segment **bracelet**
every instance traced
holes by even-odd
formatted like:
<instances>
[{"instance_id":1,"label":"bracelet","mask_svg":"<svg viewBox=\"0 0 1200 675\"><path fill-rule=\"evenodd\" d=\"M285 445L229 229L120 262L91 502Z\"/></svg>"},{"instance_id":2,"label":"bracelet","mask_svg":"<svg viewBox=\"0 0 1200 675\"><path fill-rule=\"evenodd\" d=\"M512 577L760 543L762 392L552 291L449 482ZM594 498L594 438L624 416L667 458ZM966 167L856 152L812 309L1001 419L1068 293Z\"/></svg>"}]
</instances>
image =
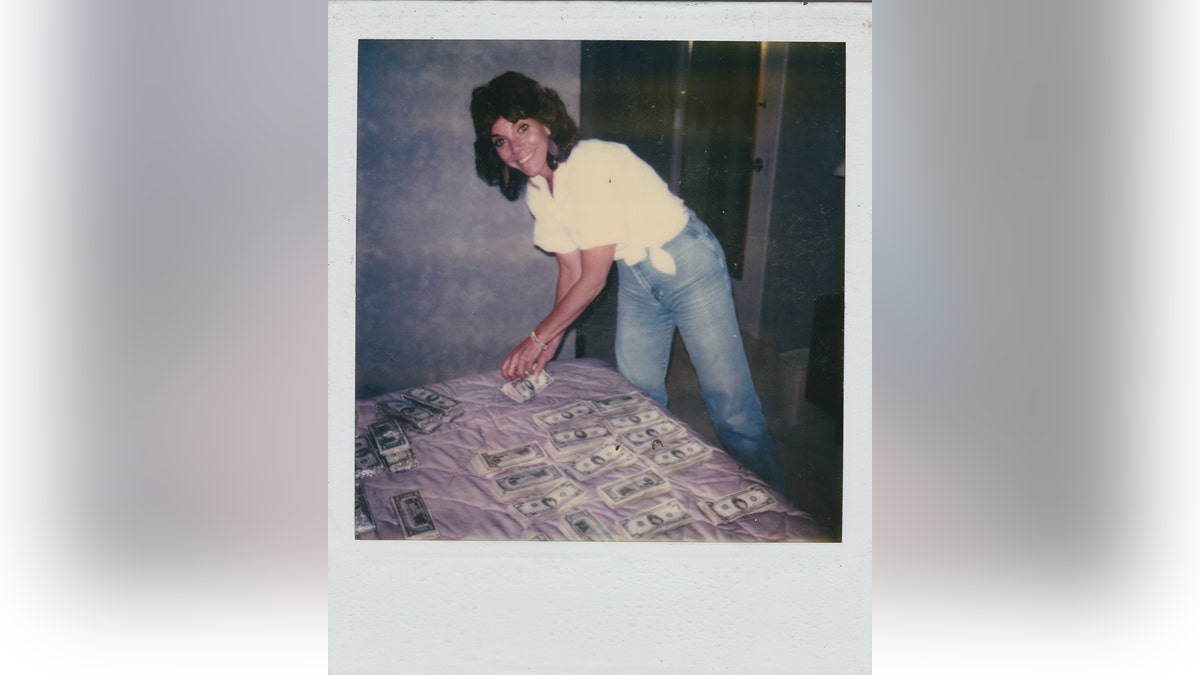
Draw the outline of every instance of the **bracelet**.
<instances>
[{"instance_id":1,"label":"bracelet","mask_svg":"<svg viewBox=\"0 0 1200 675\"><path fill-rule=\"evenodd\" d=\"M536 331L531 331L530 337L539 348L544 352L549 346L548 344L541 341L536 335Z\"/></svg>"}]
</instances>

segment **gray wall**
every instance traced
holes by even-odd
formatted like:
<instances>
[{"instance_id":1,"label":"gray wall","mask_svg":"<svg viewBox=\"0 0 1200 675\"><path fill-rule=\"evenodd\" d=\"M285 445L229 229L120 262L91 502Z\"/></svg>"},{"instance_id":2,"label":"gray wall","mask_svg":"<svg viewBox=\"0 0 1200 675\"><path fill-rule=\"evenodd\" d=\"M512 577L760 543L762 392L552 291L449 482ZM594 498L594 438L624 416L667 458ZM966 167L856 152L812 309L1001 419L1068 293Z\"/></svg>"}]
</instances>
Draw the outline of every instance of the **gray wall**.
<instances>
[{"instance_id":1,"label":"gray wall","mask_svg":"<svg viewBox=\"0 0 1200 675\"><path fill-rule=\"evenodd\" d=\"M472 149L473 131L469 113L470 90L508 69L521 71L558 91L573 115L579 115L580 43L576 41L536 42L465 41L362 41L359 54L359 105L356 292L356 395L360 397L498 368L504 357L552 308L557 267L553 258L532 247L532 219L522 201L510 202L476 176ZM573 352L569 345L562 350L564 358Z\"/></svg>"},{"instance_id":2,"label":"gray wall","mask_svg":"<svg viewBox=\"0 0 1200 675\"><path fill-rule=\"evenodd\" d=\"M844 179L832 174L844 157L845 135L845 44L791 43L788 47L784 105L777 149L762 308L762 334L781 351L809 347L814 299L844 290L845 247Z\"/></svg>"}]
</instances>

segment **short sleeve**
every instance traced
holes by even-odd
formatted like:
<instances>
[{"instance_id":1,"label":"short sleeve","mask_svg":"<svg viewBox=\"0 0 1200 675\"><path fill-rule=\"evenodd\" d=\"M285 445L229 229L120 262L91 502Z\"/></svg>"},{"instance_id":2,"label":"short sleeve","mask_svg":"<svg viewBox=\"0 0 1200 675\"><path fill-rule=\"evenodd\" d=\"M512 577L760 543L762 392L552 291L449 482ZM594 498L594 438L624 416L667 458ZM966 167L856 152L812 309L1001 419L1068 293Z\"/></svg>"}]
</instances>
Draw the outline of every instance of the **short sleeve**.
<instances>
[{"instance_id":1,"label":"short sleeve","mask_svg":"<svg viewBox=\"0 0 1200 675\"><path fill-rule=\"evenodd\" d=\"M571 238L564 227L553 218L546 216L538 217L535 213L535 220L533 241L534 245L543 250L550 253L568 252L581 248Z\"/></svg>"}]
</instances>

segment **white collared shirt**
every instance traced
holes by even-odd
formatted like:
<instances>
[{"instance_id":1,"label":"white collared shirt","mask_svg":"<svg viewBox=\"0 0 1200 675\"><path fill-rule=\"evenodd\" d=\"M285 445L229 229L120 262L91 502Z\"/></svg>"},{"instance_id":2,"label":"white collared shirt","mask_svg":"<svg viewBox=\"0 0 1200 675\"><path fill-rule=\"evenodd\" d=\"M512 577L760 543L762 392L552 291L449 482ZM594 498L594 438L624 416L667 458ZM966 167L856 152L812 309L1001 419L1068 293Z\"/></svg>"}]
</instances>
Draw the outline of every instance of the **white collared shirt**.
<instances>
[{"instance_id":1,"label":"white collared shirt","mask_svg":"<svg viewBox=\"0 0 1200 675\"><path fill-rule=\"evenodd\" d=\"M552 194L544 177L532 177L526 189L526 203L535 219L533 243L544 251L554 253L567 252L616 243L614 257L635 265L648 255L655 267L668 274L675 273L674 261L661 247L685 228L690 214L681 199L673 194L654 170L623 144L596 140L585 140L577 143L568 159L554 171Z\"/></svg>"}]
</instances>

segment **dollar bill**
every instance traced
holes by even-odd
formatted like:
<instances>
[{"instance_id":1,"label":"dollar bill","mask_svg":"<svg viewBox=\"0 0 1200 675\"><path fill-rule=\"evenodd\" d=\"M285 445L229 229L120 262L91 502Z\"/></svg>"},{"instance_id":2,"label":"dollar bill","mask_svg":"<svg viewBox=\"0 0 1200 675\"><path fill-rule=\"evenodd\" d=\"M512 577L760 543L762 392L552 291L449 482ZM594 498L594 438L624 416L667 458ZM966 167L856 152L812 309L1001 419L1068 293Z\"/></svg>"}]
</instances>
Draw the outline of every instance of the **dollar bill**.
<instances>
[{"instance_id":1,"label":"dollar bill","mask_svg":"<svg viewBox=\"0 0 1200 675\"><path fill-rule=\"evenodd\" d=\"M398 472L411 469L419 465L415 450L412 446L399 421L391 418L372 424L368 429L368 433L373 440L379 457L390 472Z\"/></svg>"},{"instance_id":2,"label":"dollar bill","mask_svg":"<svg viewBox=\"0 0 1200 675\"><path fill-rule=\"evenodd\" d=\"M539 533L530 538L529 541L550 541L549 537L543 533Z\"/></svg>"},{"instance_id":3,"label":"dollar bill","mask_svg":"<svg viewBox=\"0 0 1200 675\"><path fill-rule=\"evenodd\" d=\"M587 509L583 509L564 516L565 532L569 537L582 541L614 541L613 537L607 529L603 527L593 513Z\"/></svg>"},{"instance_id":4,"label":"dollar bill","mask_svg":"<svg viewBox=\"0 0 1200 675\"><path fill-rule=\"evenodd\" d=\"M638 452L643 452L648 449L652 449L656 440L661 441L677 435L683 432L683 427L670 420L664 420L627 433L621 437L624 442Z\"/></svg>"},{"instance_id":5,"label":"dollar bill","mask_svg":"<svg viewBox=\"0 0 1200 675\"><path fill-rule=\"evenodd\" d=\"M422 406L438 411L443 417L445 421L449 421L461 415L465 409L461 402L425 387L414 387L402 392L403 397Z\"/></svg>"},{"instance_id":6,"label":"dollar bill","mask_svg":"<svg viewBox=\"0 0 1200 675\"><path fill-rule=\"evenodd\" d=\"M366 498L363 486L360 484L355 486L355 533L356 537L373 532L377 529Z\"/></svg>"},{"instance_id":7,"label":"dollar bill","mask_svg":"<svg viewBox=\"0 0 1200 675\"><path fill-rule=\"evenodd\" d=\"M776 505L777 501L760 486L755 486L712 501L702 500L698 503L700 508L715 524L725 524L747 515L767 510Z\"/></svg>"},{"instance_id":8,"label":"dollar bill","mask_svg":"<svg viewBox=\"0 0 1200 675\"><path fill-rule=\"evenodd\" d=\"M513 400L519 403L527 401L545 389L553 380L549 374L543 369L535 378L521 378L510 381L501 387L501 392Z\"/></svg>"},{"instance_id":9,"label":"dollar bill","mask_svg":"<svg viewBox=\"0 0 1200 675\"><path fill-rule=\"evenodd\" d=\"M476 455L472 461L472 468L479 474L486 476L492 475L517 466L534 463L547 458L546 454L540 442L533 442L519 447L493 452L486 452Z\"/></svg>"},{"instance_id":10,"label":"dollar bill","mask_svg":"<svg viewBox=\"0 0 1200 675\"><path fill-rule=\"evenodd\" d=\"M576 479L584 481L603 475L616 468L629 465L637 460L637 455L627 448L615 443L606 443L605 445L568 462L567 466Z\"/></svg>"},{"instance_id":11,"label":"dollar bill","mask_svg":"<svg viewBox=\"0 0 1200 675\"><path fill-rule=\"evenodd\" d=\"M596 411L595 405L588 401L580 401L566 406L534 415L535 422L545 429L566 423L578 421L578 418L593 415Z\"/></svg>"},{"instance_id":12,"label":"dollar bill","mask_svg":"<svg viewBox=\"0 0 1200 675\"><path fill-rule=\"evenodd\" d=\"M520 499L512 503L510 507L519 518L527 523L533 520L546 517L561 511L585 498L585 494L582 488L569 480L565 480L543 493L530 497Z\"/></svg>"},{"instance_id":13,"label":"dollar bill","mask_svg":"<svg viewBox=\"0 0 1200 675\"><path fill-rule=\"evenodd\" d=\"M667 420L666 416L659 409L649 408L635 412L628 412L618 415L605 418L605 422L616 435L642 426Z\"/></svg>"},{"instance_id":14,"label":"dollar bill","mask_svg":"<svg viewBox=\"0 0 1200 675\"><path fill-rule=\"evenodd\" d=\"M642 405L650 401L649 398L640 392L635 391L630 393L606 397L592 400L596 407L599 414L606 415L621 410Z\"/></svg>"},{"instance_id":15,"label":"dollar bill","mask_svg":"<svg viewBox=\"0 0 1200 675\"><path fill-rule=\"evenodd\" d=\"M611 432L603 425L599 423L593 423L584 425L568 427L552 431L550 437L553 452L560 458L583 450L605 440L611 439Z\"/></svg>"},{"instance_id":16,"label":"dollar bill","mask_svg":"<svg viewBox=\"0 0 1200 675\"><path fill-rule=\"evenodd\" d=\"M495 496L502 501L506 501L534 490L543 489L549 485L564 478L560 469L552 465L547 464L526 470L508 474L494 480L490 485Z\"/></svg>"},{"instance_id":17,"label":"dollar bill","mask_svg":"<svg viewBox=\"0 0 1200 675\"><path fill-rule=\"evenodd\" d=\"M599 493L606 502L615 507L640 499L665 493L671 489L669 482L660 474L651 468L639 473L600 486Z\"/></svg>"},{"instance_id":18,"label":"dollar bill","mask_svg":"<svg viewBox=\"0 0 1200 675\"><path fill-rule=\"evenodd\" d=\"M680 470L703 462L711 457L712 451L710 447L696 440L685 440L681 442L677 442L669 447L651 451L647 456L654 468L664 473Z\"/></svg>"},{"instance_id":19,"label":"dollar bill","mask_svg":"<svg viewBox=\"0 0 1200 675\"><path fill-rule=\"evenodd\" d=\"M429 510L419 490L415 490L393 496L392 501L399 518L399 523L406 539L418 539L435 538L439 536L439 532L432 518Z\"/></svg>"},{"instance_id":20,"label":"dollar bill","mask_svg":"<svg viewBox=\"0 0 1200 675\"><path fill-rule=\"evenodd\" d=\"M355 438L355 478L360 479L374 475L384 469L383 465L373 446L369 437L365 434L358 434Z\"/></svg>"},{"instance_id":21,"label":"dollar bill","mask_svg":"<svg viewBox=\"0 0 1200 675\"><path fill-rule=\"evenodd\" d=\"M431 433L447 420L435 409L429 408L402 397L398 399L391 399L378 402L377 408L380 415L397 421L406 429L422 433Z\"/></svg>"},{"instance_id":22,"label":"dollar bill","mask_svg":"<svg viewBox=\"0 0 1200 675\"><path fill-rule=\"evenodd\" d=\"M678 500L671 499L647 510L626 518L622 518L618 522L619 529L627 538L633 541L644 541L667 531L693 522L693 516L685 510Z\"/></svg>"}]
</instances>

